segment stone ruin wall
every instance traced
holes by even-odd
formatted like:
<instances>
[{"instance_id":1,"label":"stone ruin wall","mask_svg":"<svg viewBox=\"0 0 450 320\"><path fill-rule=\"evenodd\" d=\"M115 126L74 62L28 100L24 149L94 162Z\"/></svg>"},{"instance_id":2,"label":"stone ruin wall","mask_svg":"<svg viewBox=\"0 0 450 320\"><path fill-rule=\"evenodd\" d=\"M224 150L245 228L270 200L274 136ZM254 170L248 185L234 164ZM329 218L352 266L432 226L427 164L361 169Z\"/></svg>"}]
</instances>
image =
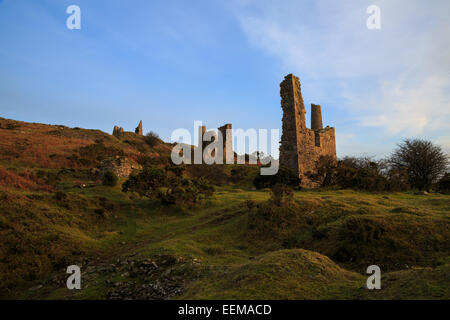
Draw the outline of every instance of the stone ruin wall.
<instances>
[{"instance_id":1,"label":"stone ruin wall","mask_svg":"<svg viewBox=\"0 0 450 320\"><path fill-rule=\"evenodd\" d=\"M138 125L135 129L135 133L141 136L143 135L143 132L142 121L141 119Z\"/></svg>"},{"instance_id":2,"label":"stone ruin wall","mask_svg":"<svg viewBox=\"0 0 450 320\"><path fill-rule=\"evenodd\" d=\"M226 124L221 127L217 129L221 133L223 141L222 140L223 146L222 152L224 161L223 163L233 163L234 159L234 155L232 145L233 140L232 131L232 124ZM218 136L216 132L212 130L207 132L206 126L199 127L198 145L202 145L202 154L206 147L218 139ZM204 141L203 138L205 134L209 134L207 135L212 138L208 141ZM216 154L214 150L211 155L213 156Z\"/></svg>"},{"instance_id":3,"label":"stone ruin wall","mask_svg":"<svg viewBox=\"0 0 450 320\"><path fill-rule=\"evenodd\" d=\"M288 168L302 179L302 185L306 187L314 187L314 184L307 178L306 173L315 171L316 161L323 155L329 155L336 159L335 131L333 127L322 128L321 106L317 105L312 105L311 129L307 128L305 117L306 111L301 92L301 88L299 78L290 73L280 85L281 105L283 110L282 127L282 133L280 151L280 165Z\"/></svg>"},{"instance_id":4,"label":"stone ruin wall","mask_svg":"<svg viewBox=\"0 0 450 320\"><path fill-rule=\"evenodd\" d=\"M112 135L113 135L118 138L121 138L125 136L125 133L131 133L129 132L125 132L123 128L118 126L114 126ZM134 133L138 135L143 136L143 130L142 121L141 119L138 125L135 129Z\"/></svg>"},{"instance_id":5,"label":"stone ruin wall","mask_svg":"<svg viewBox=\"0 0 450 320\"><path fill-rule=\"evenodd\" d=\"M221 132L223 141L223 151L224 163L233 163L234 161L234 154L232 146L233 139L232 130L232 125L230 124L226 124L218 129Z\"/></svg>"}]
</instances>

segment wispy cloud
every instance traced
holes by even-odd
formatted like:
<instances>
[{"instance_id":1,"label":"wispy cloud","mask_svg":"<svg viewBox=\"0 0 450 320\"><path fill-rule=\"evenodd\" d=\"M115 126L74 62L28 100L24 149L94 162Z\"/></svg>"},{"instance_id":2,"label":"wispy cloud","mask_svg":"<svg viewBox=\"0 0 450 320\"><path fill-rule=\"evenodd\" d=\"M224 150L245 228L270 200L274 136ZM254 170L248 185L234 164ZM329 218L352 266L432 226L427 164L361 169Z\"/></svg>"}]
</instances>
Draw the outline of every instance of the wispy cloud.
<instances>
[{"instance_id":1,"label":"wispy cloud","mask_svg":"<svg viewBox=\"0 0 450 320\"><path fill-rule=\"evenodd\" d=\"M366 107L367 115L360 118L362 125L369 126L386 128L391 134L398 134L419 135L427 131L436 131L449 126L450 112L450 103L447 95L449 84L449 79L438 75L425 75L427 76L416 85L411 86L405 85L405 80L400 77L396 77L395 80L383 81L377 92L377 97L372 97Z\"/></svg>"},{"instance_id":2,"label":"wispy cloud","mask_svg":"<svg viewBox=\"0 0 450 320\"><path fill-rule=\"evenodd\" d=\"M361 127L378 127L393 135L432 135L449 128L450 118L450 44L449 39L450 25L447 15L450 8L450 1L425 2L421 1L330 1L321 0L314 2L285 1L281 7L268 2L240 1L235 7L236 14L249 41L269 54L280 59L282 67L309 79L317 79L317 85L326 81L331 82L341 91L328 93L346 102L343 107L350 112ZM375 31L366 29L366 7L374 3L381 7L382 29Z\"/></svg>"}]
</instances>

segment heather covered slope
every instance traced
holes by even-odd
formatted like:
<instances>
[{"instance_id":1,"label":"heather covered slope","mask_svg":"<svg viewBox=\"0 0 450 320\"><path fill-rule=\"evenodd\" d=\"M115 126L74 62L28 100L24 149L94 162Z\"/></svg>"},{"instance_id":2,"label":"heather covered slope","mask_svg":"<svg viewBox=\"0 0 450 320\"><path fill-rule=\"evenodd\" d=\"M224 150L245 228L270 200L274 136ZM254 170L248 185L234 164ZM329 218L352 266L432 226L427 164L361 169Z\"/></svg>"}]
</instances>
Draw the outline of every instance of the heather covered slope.
<instances>
[{"instance_id":1,"label":"heather covered slope","mask_svg":"<svg viewBox=\"0 0 450 320\"><path fill-rule=\"evenodd\" d=\"M167 155L170 149L168 143L149 148L141 138L132 134L120 139L100 131L35 124L0 119L0 279L2 298L65 299L175 299L179 298L232 299L450 299L449 282L450 196L441 194L385 193L375 194L343 190L319 191L304 190L295 192L293 203L287 207L277 207L268 202L269 190L255 191L249 182L219 186L209 202L191 209L181 209L122 192L120 183L114 187L103 186L96 170L103 157L120 155L136 159L143 155L154 157ZM82 290L70 291L65 288L65 267L76 263L82 267ZM365 268L373 263L382 268L382 291L365 290Z\"/></svg>"}]
</instances>

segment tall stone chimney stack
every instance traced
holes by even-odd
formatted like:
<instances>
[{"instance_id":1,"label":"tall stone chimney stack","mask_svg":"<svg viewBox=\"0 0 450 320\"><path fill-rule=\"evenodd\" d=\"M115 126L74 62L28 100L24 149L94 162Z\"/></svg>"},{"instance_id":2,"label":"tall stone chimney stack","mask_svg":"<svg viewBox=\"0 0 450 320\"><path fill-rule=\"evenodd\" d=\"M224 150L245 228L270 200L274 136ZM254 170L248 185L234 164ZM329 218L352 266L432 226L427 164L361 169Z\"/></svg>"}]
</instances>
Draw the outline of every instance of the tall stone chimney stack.
<instances>
[{"instance_id":1,"label":"tall stone chimney stack","mask_svg":"<svg viewBox=\"0 0 450 320\"><path fill-rule=\"evenodd\" d=\"M232 131L232 124L226 124L218 129L221 132L223 141L223 152L224 162L228 164L229 163L233 163L234 161L234 155L232 147L233 138Z\"/></svg>"},{"instance_id":2,"label":"tall stone chimney stack","mask_svg":"<svg viewBox=\"0 0 450 320\"><path fill-rule=\"evenodd\" d=\"M138 125L135 129L135 133L142 136L143 135L142 120L141 120Z\"/></svg>"},{"instance_id":3,"label":"tall stone chimney stack","mask_svg":"<svg viewBox=\"0 0 450 320\"><path fill-rule=\"evenodd\" d=\"M334 159L336 159L335 131L333 127L327 126L324 130L321 115L321 106L312 104L311 107L311 129L307 128L305 122L305 116L306 110L304 106L299 78L289 73L280 84L281 107L283 111L282 128L279 162L281 166L289 169L301 179L302 186L307 187L313 187L318 184L310 178L310 173L317 172L317 162L321 156L330 156Z\"/></svg>"},{"instance_id":4,"label":"tall stone chimney stack","mask_svg":"<svg viewBox=\"0 0 450 320\"><path fill-rule=\"evenodd\" d=\"M319 105L311 104L311 129L314 130L319 130L323 129L322 119L321 110L321 106Z\"/></svg>"},{"instance_id":5,"label":"tall stone chimney stack","mask_svg":"<svg viewBox=\"0 0 450 320\"><path fill-rule=\"evenodd\" d=\"M199 129L198 142L198 147L201 148L202 152L206 145L206 144L203 140L203 138L206 132L206 126L199 126L198 131ZM203 157L203 154L202 155Z\"/></svg>"},{"instance_id":6,"label":"tall stone chimney stack","mask_svg":"<svg viewBox=\"0 0 450 320\"><path fill-rule=\"evenodd\" d=\"M306 125L305 116L306 110L304 106L299 78L289 73L280 84L281 107L283 111L282 126L282 132L280 150L280 165L281 165L289 169L296 175L300 175L299 168L299 139L300 137L298 133L306 131Z\"/></svg>"}]
</instances>

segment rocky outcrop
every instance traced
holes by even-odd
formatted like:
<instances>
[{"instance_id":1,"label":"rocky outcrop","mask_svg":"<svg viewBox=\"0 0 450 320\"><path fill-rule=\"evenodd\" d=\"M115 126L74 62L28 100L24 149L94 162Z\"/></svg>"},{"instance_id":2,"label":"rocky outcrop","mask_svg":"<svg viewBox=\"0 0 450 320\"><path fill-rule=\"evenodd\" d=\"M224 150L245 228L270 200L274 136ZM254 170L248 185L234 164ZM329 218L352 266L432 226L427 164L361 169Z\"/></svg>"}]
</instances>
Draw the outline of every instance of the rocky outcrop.
<instances>
[{"instance_id":1,"label":"rocky outcrop","mask_svg":"<svg viewBox=\"0 0 450 320\"><path fill-rule=\"evenodd\" d=\"M127 178L134 170L141 170L142 166L136 163L130 159L125 157L117 156L114 158L110 158L103 160L101 164L100 169L102 175L108 171L115 173L119 177Z\"/></svg>"}]
</instances>

